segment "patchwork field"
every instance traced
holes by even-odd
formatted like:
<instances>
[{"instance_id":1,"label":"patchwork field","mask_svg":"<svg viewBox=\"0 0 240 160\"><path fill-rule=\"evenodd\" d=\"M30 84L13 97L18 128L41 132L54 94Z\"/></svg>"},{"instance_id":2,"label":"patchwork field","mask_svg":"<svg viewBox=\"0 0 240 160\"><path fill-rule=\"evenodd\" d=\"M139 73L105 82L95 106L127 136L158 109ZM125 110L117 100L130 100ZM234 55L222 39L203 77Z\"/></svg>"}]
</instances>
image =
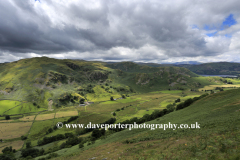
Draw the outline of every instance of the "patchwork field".
<instances>
[{"instance_id":1,"label":"patchwork field","mask_svg":"<svg viewBox=\"0 0 240 160\"><path fill-rule=\"evenodd\" d=\"M36 119L35 120L39 121L40 120L44 120L53 119L55 115L55 113L50 113L52 114L41 114L37 115Z\"/></svg>"},{"instance_id":2,"label":"patchwork field","mask_svg":"<svg viewBox=\"0 0 240 160\"><path fill-rule=\"evenodd\" d=\"M22 118L18 119L21 121L33 121L36 116L37 115L34 115L30 116L26 116Z\"/></svg>"},{"instance_id":3,"label":"patchwork field","mask_svg":"<svg viewBox=\"0 0 240 160\"><path fill-rule=\"evenodd\" d=\"M21 122L19 123L0 123L0 127L1 139L11 139L20 137L28 132L32 124L32 122Z\"/></svg>"},{"instance_id":4,"label":"patchwork field","mask_svg":"<svg viewBox=\"0 0 240 160\"><path fill-rule=\"evenodd\" d=\"M74 110L72 111L60 111L56 113L55 118L58 118L72 116L77 116L78 115L78 111Z\"/></svg>"}]
</instances>

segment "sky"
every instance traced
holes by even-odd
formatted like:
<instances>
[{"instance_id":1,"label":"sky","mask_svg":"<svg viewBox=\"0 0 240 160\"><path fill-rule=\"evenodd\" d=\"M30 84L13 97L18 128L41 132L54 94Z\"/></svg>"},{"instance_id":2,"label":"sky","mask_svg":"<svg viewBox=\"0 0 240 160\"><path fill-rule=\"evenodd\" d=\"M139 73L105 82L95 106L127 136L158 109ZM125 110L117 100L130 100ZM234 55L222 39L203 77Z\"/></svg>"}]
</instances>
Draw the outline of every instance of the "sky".
<instances>
[{"instance_id":1,"label":"sky","mask_svg":"<svg viewBox=\"0 0 240 160\"><path fill-rule=\"evenodd\" d=\"M82 59L92 61L109 61L113 62L126 61L153 63L169 63L185 61L212 62L218 62L222 61L233 62L240 62L240 0L169 0L165 1L161 0L75 0L8 0L6 1L0 1L0 63L16 61L20 59L45 56L53 58L64 59Z\"/></svg>"}]
</instances>

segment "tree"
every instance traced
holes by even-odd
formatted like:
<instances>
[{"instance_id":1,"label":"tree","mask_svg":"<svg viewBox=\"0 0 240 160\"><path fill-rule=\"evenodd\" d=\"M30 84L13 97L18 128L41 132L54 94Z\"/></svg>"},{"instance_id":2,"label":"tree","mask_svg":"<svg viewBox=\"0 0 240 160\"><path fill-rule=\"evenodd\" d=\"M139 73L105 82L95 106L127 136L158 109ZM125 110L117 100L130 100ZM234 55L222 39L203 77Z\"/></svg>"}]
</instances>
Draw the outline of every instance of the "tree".
<instances>
[{"instance_id":1,"label":"tree","mask_svg":"<svg viewBox=\"0 0 240 160\"><path fill-rule=\"evenodd\" d=\"M80 104L84 104L85 99L83 98L80 99Z\"/></svg>"},{"instance_id":2,"label":"tree","mask_svg":"<svg viewBox=\"0 0 240 160\"><path fill-rule=\"evenodd\" d=\"M42 155L43 155L45 151L43 148L42 149L41 148L39 152L41 156Z\"/></svg>"},{"instance_id":3,"label":"tree","mask_svg":"<svg viewBox=\"0 0 240 160\"><path fill-rule=\"evenodd\" d=\"M10 118L9 114L8 116L7 114L5 117L6 120L9 120Z\"/></svg>"},{"instance_id":4,"label":"tree","mask_svg":"<svg viewBox=\"0 0 240 160\"><path fill-rule=\"evenodd\" d=\"M21 153L22 157L26 157L30 156L34 158L38 156L39 154L39 150L34 148L26 148L28 149L23 149Z\"/></svg>"},{"instance_id":5,"label":"tree","mask_svg":"<svg viewBox=\"0 0 240 160\"><path fill-rule=\"evenodd\" d=\"M83 143L80 143L79 146L79 148L83 148L84 147Z\"/></svg>"},{"instance_id":6,"label":"tree","mask_svg":"<svg viewBox=\"0 0 240 160\"><path fill-rule=\"evenodd\" d=\"M113 101L115 99L111 96L110 100Z\"/></svg>"},{"instance_id":7,"label":"tree","mask_svg":"<svg viewBox=\"0 0 240 160\"><path fill-rule=\"evenodd\" d=\"M180 98L179 98L175 100L175 103L180 102Z\"/></svg>"},{"instance_id":8,"label":"tree","mask_svg":"<svg viewBox=\"0 0 240 160\"><path fill-rule=\"evenodd\" d=\"M30 141L26 143L26 148L31 148L31 141Z\"/></svg>"},{"instance_id":9,"label":"tree","mask_svg":"<svg viewBox=\"0 0 240 160\"><path fill-rule=\"evenodd\" d=\"M123 93L122 98L126 98L124 94Z\"/></svg>"},{"instance_id":10,"label":"tree","mask_svg":"<svg viewBox=\"0 0 240 160\"><path fill-rule=\"evenodd\" d=\"M3 152L4 154L12 152L12 146L8 147L6 147L2 150L2 154Z\"/></svg>"},{"instance_id":11,"label":"tree","mask_svg":"<svg viewBox=\"0 0 240 160\"><path fill-rule=\"evenodd\" d=\"M27 136L21 136L21 140L26 140L27 138Z\"/></svg>"},{"instance_id":12,"label":"tree","mask_svg":"<svg viewBox=\"0 0 240 160\"><path fill-rule=\"evenodd\" d=\"M175 109L174 105L172 104L170 104L165 107L167 108L169 112L173 112Z\"/></svg>"},{"instance_id":13,"label":"tree","mask_svg":"<svg viewBox=\"0 0 240 160\"><path fill-rule=\"evenodd\" d=\"M94 129L92 133L92 137L96 138L96 139L102 136L102 134L100 130L98 129Z\"/></svg>"}]
</instances>

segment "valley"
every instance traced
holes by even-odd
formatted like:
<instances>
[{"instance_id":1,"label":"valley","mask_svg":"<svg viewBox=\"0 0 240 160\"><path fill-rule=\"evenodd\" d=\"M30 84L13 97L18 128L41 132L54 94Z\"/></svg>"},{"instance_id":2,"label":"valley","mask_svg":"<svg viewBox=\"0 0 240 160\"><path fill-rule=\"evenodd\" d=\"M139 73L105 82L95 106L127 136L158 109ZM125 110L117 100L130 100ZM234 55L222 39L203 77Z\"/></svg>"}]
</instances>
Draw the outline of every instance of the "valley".
<instances>
[{"instance_id":1,"label":"valley","mask_svg":"<svg viewBox=\"0 0 240 160\"><path fill-rule=\"evenodd\" d=\"M185 68L169 66L153 67L140 65L130 62L124 62L113 64L73 60L60 60L44 57L40 58L25 59L5 64L0 66L0 88L1 92L0 99L0 152L7 147L12 146L13 151L8 156L20 159L48 159L52 158L61 159L100 159L181 159L181 157L203 159L221 159L221 157L232 159L239 157L239 115L240 111L239 94L240 82L239 78L204 77L196 74ZM132 124L133 122L151 124L166 124L170 122L177 124L191 124L197 122L201 125L201 129L190 129L164 130L160 129L152 130L148 129L116 130L109 129L103 132L103 129L63 128L59 129L55 126L59 122L66 124L87 124L111 123Z\"/></svg>"}]
</instances>

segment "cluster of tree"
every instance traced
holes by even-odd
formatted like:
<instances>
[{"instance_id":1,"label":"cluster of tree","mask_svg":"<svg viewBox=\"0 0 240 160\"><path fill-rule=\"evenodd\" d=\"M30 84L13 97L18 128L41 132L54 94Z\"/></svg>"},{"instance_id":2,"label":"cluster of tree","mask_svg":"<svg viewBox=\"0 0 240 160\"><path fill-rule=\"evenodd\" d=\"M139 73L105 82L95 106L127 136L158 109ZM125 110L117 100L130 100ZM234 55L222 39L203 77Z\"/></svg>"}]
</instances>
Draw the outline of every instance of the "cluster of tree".
<instances>
[{"instance_id":1,"label":"cluster of tree","mask_svg":"<svg viewBox=\"0 0 240 160\"><path fill-rule=\"evenodd\" d=\"M11 153L11 152L15 153L16 151L14 148L13 150L11 145L10 147L5 147L2 151L2 153L6 154L7 153Z\"/></svg>"},{"instance_id":2,"label":"cluster of tree","mask_svg":"<svg viewBox=\"0 0 240 160\"><path fill-rule=\"evenodd\" d=\"M3 160L16 160L14 153L17 151L14 149L13 150L11 145L10 147L5 147L2 151L3 154L0 155L0 159Z\"/></svg>"},{"instance_id":3,"label":"cluster of tree","mask_svg":"<svg viewBox=\"0 0 240 160\"><path fill-rule=\"evenodd\" d=\"M94 128L85 128L82 130L78 131L79 136L80 135L84 135L82 134L88 133L94 130ZM116 118L110 118L110 119L102 123L100 123L100 125L103 124L114 124L116 122Z\"/></svg>"},{"instance_id":4,"label":"cluster of tree","mask_svg":"<svg viewBox=\"0 0 240 160\"><path fill-rule=\"evenodd\" d=\"M156 110L150 115L149 114L145 114L143 117L138 119L139 118L135 117L129 120L126 120L122 122L119 123L122 124L134 124L135 121L136 124L140 124L145 122L150 121L163 116L169 113L174 111L175 107L174 109L174 105L172 109L172 104L171 107L167 107L170 109L163 109L162 111ZM116 128L110 128L108 129L116 132L126 129L124 128L119 128L118 124L117 126L116 124Z\"/></svg>"},{"instance_id":5,"label":"cluster of tree","mask_svg":"<svg viewBox=\"0 0 240 160\"><path fill-rule=\"evenodd\" d=\"M106 92L111 93L113 92L109 90L111 87L109 88L110 87L106 87L105 90Z\"/></svg>"},{"instance_id":6,"label":"cluster of tree","mask_svg":"<svg viewBox=\"0 0 240 160\"><path fill-rule=\"evenodd\" d=\"M32 142L27 142L26 145L26 149L23 149L21 152L21 156L27 158L33 158L43 155L45 151L44 150L43 148L39 150L40 149L34 148L32 148L31 143Z\"/></svg>"},{"instance_id":7,"label":"cluster of tree","mask_svg":"<svg viewBox=\"0 0 240 160\"><path fill-rule=\"evenodd\" d=\"M230 81L219 79L222 81L224 82L222 83L232 84L234 84Z\"/></svg>"},{"instance_id":8,"label":"cluster of tree","mask_svg":"<svg viewBox=\"0 0 240 160\"><path fill-rule=\"evenodd\" d=\"M41 140L37 140L39 141L37 142L39 146L43 145L56 141L71 137L74 137L73 133L66 133L64 134L58 134L54 136L49 137L45 137Z\"/></svg>"},{"instance_id":9,"label":"cluster of tree","mask_svg":"<svg viewBox=\"0 0 240 160\"><path fill-rule=\"evenodd\" d=\"M93 141L94 140L95 140L99 138L104 135L105 135L105 129L101 129L101 130L97 128L98 129L94 129L91 135Z\"/></svg>"},{"instance_id":10,"label":"cluster of tree","mask_svg":"<svg viewBox=\"0 0 240 160\"><path fill-rule=\"evenodd\" d=\"M34 103L32 104L38 108L40 108L40 107L36 102L32 102Z\"/></svg>"},{"instance_id":11,"label":"cluster of tree","mask_svg":"<svg viewBox=\"0 0 240 160\"><path fill-rule=\"evenodd\" d=\"M83 142L83 138L79 137L81 138L79 138L75 136L68 138L66 142L63 142L60 146L61 149L66 148L70 148L70 147L78 144Z\"/></svg>"},{"instance_id":12,"label":"cluster of tree","mask_svg":"<svg viewBox=\"0 0 240 160\"><path fill-rule=\"evenodd\" d=\"M79 102L80 104L84 104L85 100L84 98L81 98Z\"/></svg>"},{"instance_id":13,"label":"cluster of tree","mask_svg":"<svg viewBox=\"0 0 240 160\"><path fill-rule=\"evenodd\" d=\"M211 90L205 90L205 92L210 91L212 93L215 91Z\"/></svg>"},{"instance_id":14,"label":"cluster of tree","mask_svg":"<svg viewBox=\"0 0 240 160\"><path fill-rule=\"evenodd\" d=\"M86 89L86 92L91 93L95 93L93 89L94 86L90 84L89 84Z\"/></svg>"},{"instance_id":15,"label":"cluster of tree","mask_svg":"<svg viewBox=\"0 0 240 160\"><path fill-rule=\"evenodd\" d=\"M63 124L66 124L71 122L77 119L79 117L77 116L71 116L68 120L63 122Z\"/></svg>"},{"instance_id":16,"label":"cluster of tree","mask_svg":"<svg viewBox=\"0 0 240 160\"><path fill-rule=\"evenodd\" d=\"M123 110L126 108L130 107L131 105L132 107L131 103L130 106L122 107L121 109L116 109L116 112Z\"/></svg>"},{"instance_id":17,"label":"cluster of tree","mask_svg":"<svg viewBox=\"0 0 240 160\"><path fill-rule=\"evenodd\" d=\"M220 87L216 87L215 90L223 91L223 88Z\"/></svg>"},{"instance_id":18,"label":"cluster of tree","mask_svg":"<svg viewBox=\"0 0 240 160\"><path fill-rule=\"evenodd\" d=\"M179 97L178 99L175 100L175 104L176 103L181 101Z\"/></svg>"},{"instance_id":19,"label":"cluster of tree","mask_svg":"<svg viewBox=\"0 0 240 160\"><path fill-rule=\"evenodd\" d=\"M61 140L67 138L73 138L74 136L74 134L72 133L66 133L64 134L58 134L54 136L49 137L45 137L41 140L40 140L37 142L39 146L43 145L56 141ZM84 128L84 129L79 131L78 134L80 135L90 132L94 130L94 128ZM112 124L116 122L116 118L110 118L110 119L100 124ZM62 122L65 124L70 122L76 119L79 116L74 116L68 119L69 120ZM54 129L58 127L54 126Z\"/></svg>"},{"instance_id":20,"label":"cluster of tree","mask_svg":"<svg viewBox=\"0 0 240 160\"><path fill-rule=\"evenodd\" d=\"M69 102L76 103L76 101L77 101L79 97L72 95L72 93L68 92L63 94L62 94L59 99L60 104L67 105ZM60 106L59 104L58 106Z\"/></svg>"},{"instance_id":21,"label":"cluster of tree","mask_svg":"<svg viewBox=\"0 0 240 160\"><path fill-rule=\"evenodd\" d=\"M207 96L209 94L207 93L205 94L204 94L198 97L196 97L192 98L194 99L190 98L183 102L177 105L176 110L182 109L188 107L189 106L194 102L198 100Z\"/></svg>"},{"instance_id":22,"label":"cluster of tree","mask_svg":"<svg viewBox=\"0 0 240 160\"><path fill-rule=\"evenodd\" d=\"M99 124L114 124L116 122L116 118L110 118L110 119L102 123Z\"/></svg>"}]
</instances>

